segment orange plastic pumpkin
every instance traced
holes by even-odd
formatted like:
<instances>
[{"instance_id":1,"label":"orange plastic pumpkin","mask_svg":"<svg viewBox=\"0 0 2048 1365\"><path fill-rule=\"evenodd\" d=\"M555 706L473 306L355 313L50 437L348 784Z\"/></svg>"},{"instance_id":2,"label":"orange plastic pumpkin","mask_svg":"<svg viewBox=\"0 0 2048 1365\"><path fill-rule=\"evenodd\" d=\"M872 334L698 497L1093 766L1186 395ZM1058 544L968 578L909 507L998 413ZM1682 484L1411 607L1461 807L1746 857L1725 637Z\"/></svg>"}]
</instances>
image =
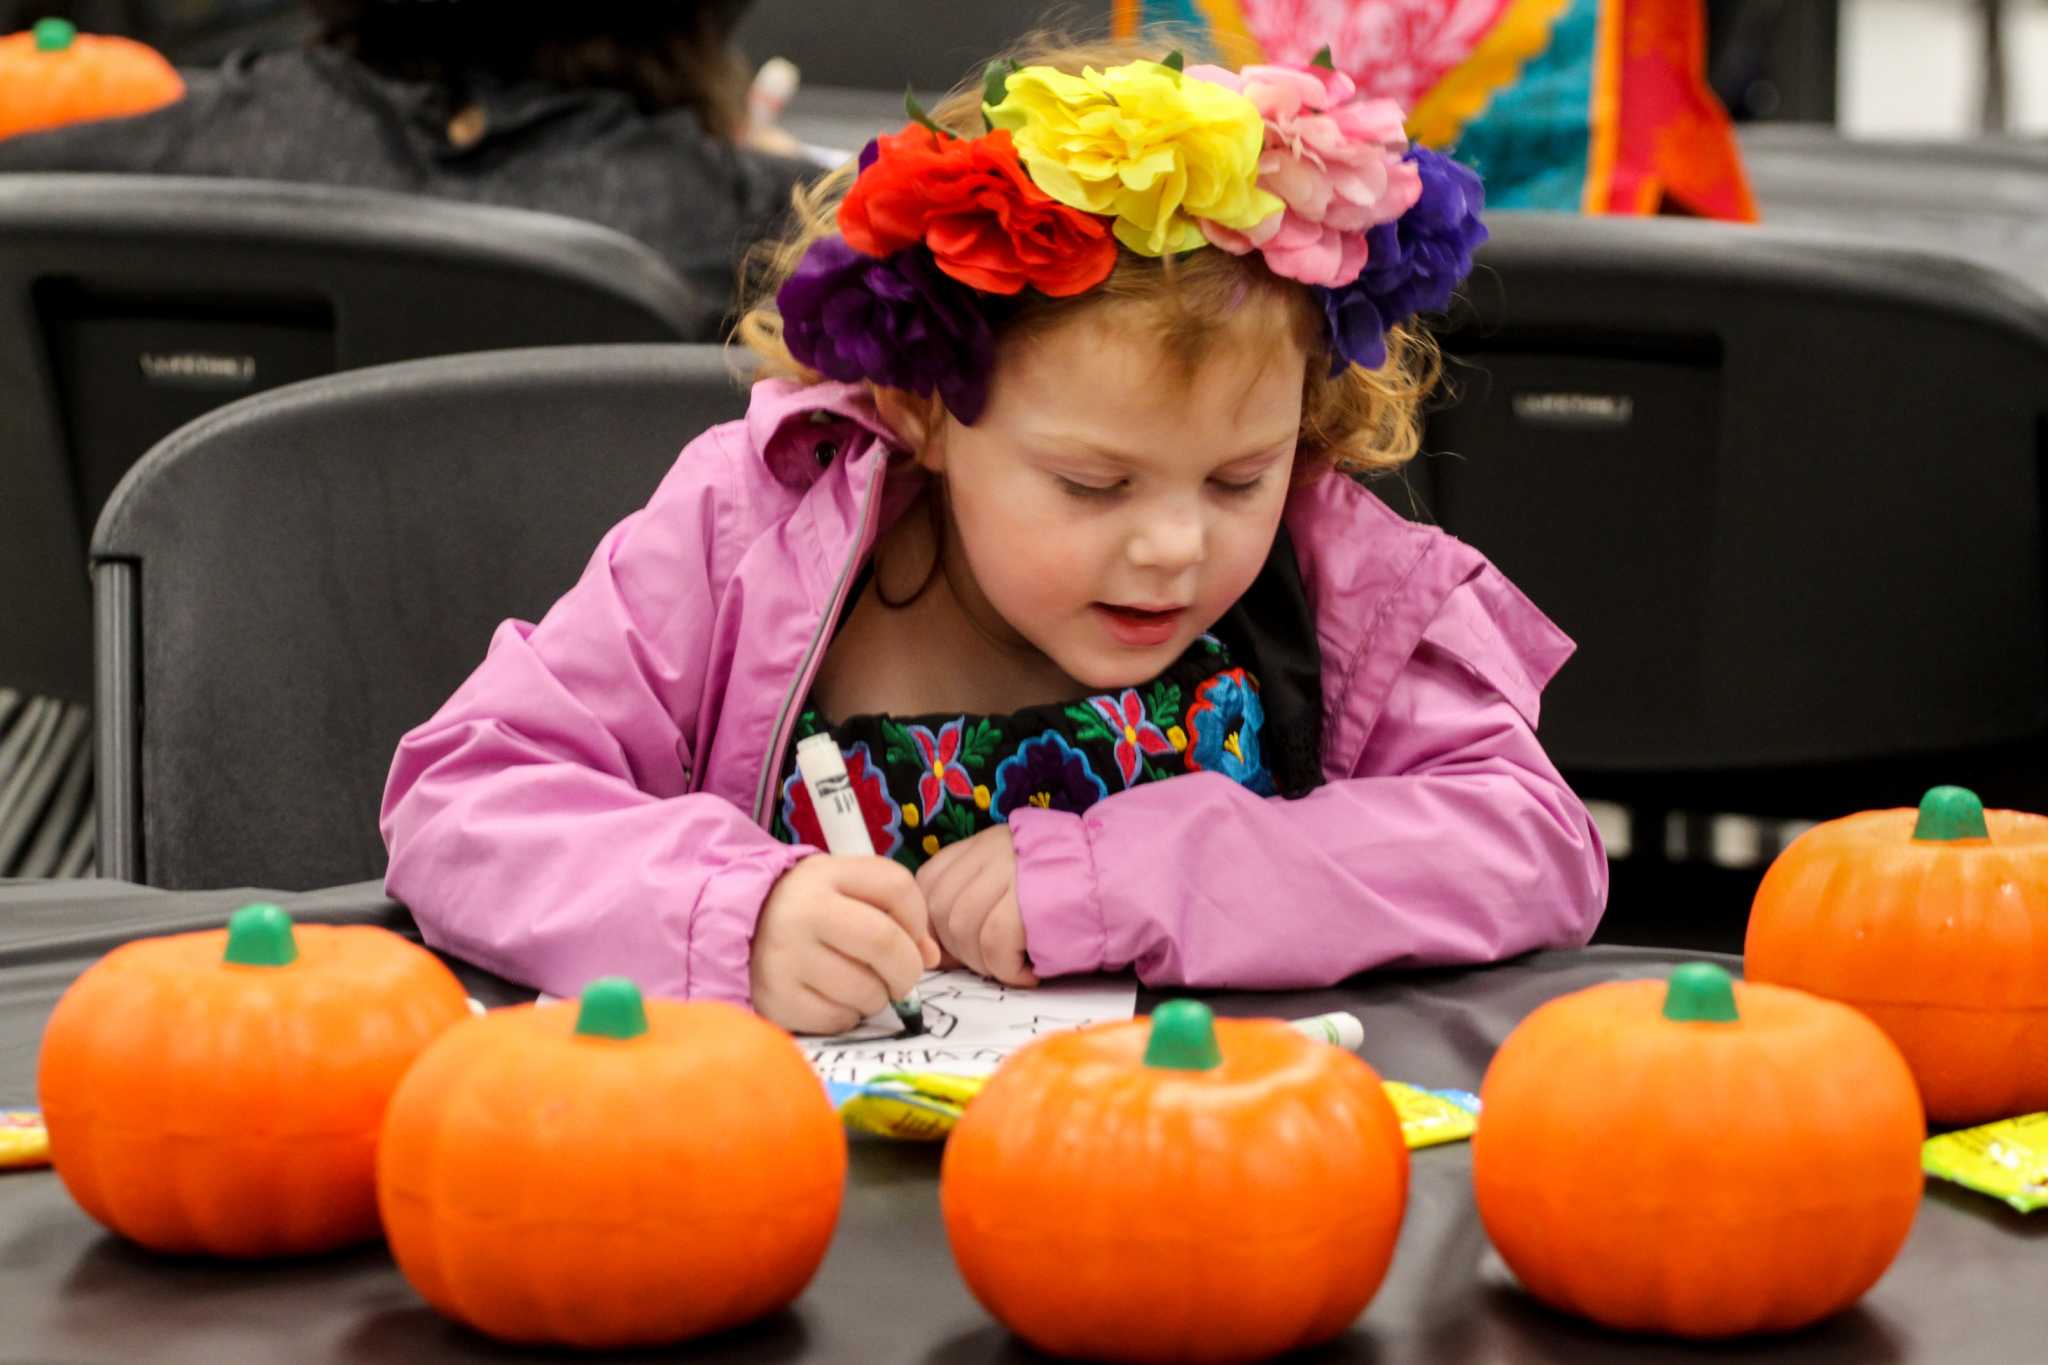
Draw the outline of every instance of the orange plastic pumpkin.
<instances>
[{"instance_id":1,"label":"orange plastic pumpkin","mask_svg":"<svg viewBox=\"0 0 2048 1365\"><path fill-rule=\"evenodd\" d=\"M2048 1109L2048 817L2001 810L1986 812L1972 792L1941 786L1929 792L1919 808L1866 812L1817 826L1793 842L1769 868L1753 905L1747 933L1745 973L1752 979L1793 986L1848 1003L1870 1016L1896 1042L1913 1071L1932 1122L1963 1124Z\"/></svg>"},{"instance_id":2,"label":"orange plastic pumpkin","mask_svg":"<svg viewBox=\"0 0 2048 1365\"><path fill-rule=\"evenodd\" d=\"M724 1003L647 1001L629 980L607 978L591 984L579 1002L501 1009L451 1031L422 1057L391 1103L380 1153L379 1192L389 1244L404 1275L436 1310L505 1341L611 1348L669 1343L739 1325L790 1303L814 1276L832 1238L844 1192L846 1138L820 1081L789 1036L747 1011Z\"/></svg>"},{"instance_id":3,"label":"orange plastic pumpkin","mask_svg":"<svg viewBox=\"0 0 2048 1365\"><path fill-rule=\"evenodd\" d=\"M1409 1160L1396 1117L1372 1069L1350 1053L1314 1042L1278 1021L1214 1020L1206 1006L1173 1000L1150 1017L1050 1036L1013 1055L972 1102L946 1145L941 1178L942 1208L954 1258L969 1288L990 1313L1034 1346L1054 1354L1110 1361L1233 1362L1319 1343L1343 1331L1368 1304L1388 1269L1405 1206Z\"/></svg>"},{"instance_id":4,"label":"orange plastic pumpkin","mask_svg":"<svg viewBox=\"0 0 2048 1365\"><path fill-rule=\"evenodd\" d=\"M376 1237L375 1148L386 1104L405 1071L431 1040L469 1013L462 985L432 954L388 931L370 926L295 926L278 906L256 905L237 910L226 929L139 940L114 950L83 973L61 997L43 1035L38 1084L53 1163L72 1196L88 1214L115 1231L157 1251L248 1257L312 1253Z\"/></svg>"},{"instance_id":5,"label":"orange plastic pumpkin","mask_svg":"<svg viewBox=\"0 0 2048 1365\"><path fill-rule=\"evenodd\" d=\"M1710 1337L1793 1329L1848 1307L1877 1281L1907 1238L1921 1195L1924 1121L1910 1074L1895 1048L1872 1023L1840 1004L1773 986L1733 983L1719 967L1689 963L1669 980L1612 982L1557 999L1535 1011L1508 1037L1486 1073L1472 1155L1477 1206L1492 1242L1528 1291L1553 1306L1623 1330Z\"/></svg>"},{"instance_id":6,"label":"orange plastic pumpkin","mask_svg":"<svg viewBox=\"0 0 2048 1365\"><path fill-rule=\"evenodd\" d=\"M175 69L156 51L140 43L120 37L79 35L71 22L45 18L30 30L0 37L0 138L79 122L144 113L182 99L186 87Z\"/></svg>"}]
</instances>

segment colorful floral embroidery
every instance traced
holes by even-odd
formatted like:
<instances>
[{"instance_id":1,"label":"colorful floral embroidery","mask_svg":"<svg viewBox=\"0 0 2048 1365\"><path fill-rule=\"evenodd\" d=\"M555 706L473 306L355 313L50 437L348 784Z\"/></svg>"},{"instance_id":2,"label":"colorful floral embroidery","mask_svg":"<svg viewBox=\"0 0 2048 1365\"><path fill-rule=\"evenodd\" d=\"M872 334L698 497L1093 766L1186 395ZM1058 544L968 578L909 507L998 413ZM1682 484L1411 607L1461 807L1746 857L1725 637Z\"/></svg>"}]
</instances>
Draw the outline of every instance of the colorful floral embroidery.
<instances>
[{"instance_id":1,"label":"colorful floral embroidery","mask_svg":"<svg viewBox=\"0 0 2048 1365\"><path fill-rule=\"evenodd\" d=\"M1108 795L1106 786L1091 768L1085 754L1071 745L1058 731L1050 731L1026 742L998 767L991 811L996 821L1006 823L1014 810L1027 806L1080 813Z\"/></svg>"},{"instance_id":2,"label":"colorful floral embroidery","mask_svg":"<svg viewBox=\"0 0 2048 1365\"><path fill-rule=\"evenodd\" d=\"M951 796L975 804L976 785L971 779L967 767L986 765L1002 735L988 719L980 719L969 729L964 716L942 725L936 734L927 726L883 722L889 742L885 760L900 763L912 745L924 769L918 781L918 823L929 824Z\"/></svg>"},{"instance_id":3,"label":"colorful floral embroidery","mask_svg":"<svg viewBox=\"0 0 2048 1365\"><path fill-rule=\"evenodd\" d=\"M1197 699L1186 715L1191 739L1184 756L1188 771L1214 771L1261 795L1272 795L1274 784L1261 759L1259 733L1265 715L1255 687L1242 668L1234 668L1209 678L1197 688Z\"/></svg>"},{"instance_id":4,"label":"colorful floral embroidery","mask_svg":"<svg viewBox=\"0 0 2048 1365\"><path fill-rule=\"evenodd\" d=\"M1141 766L1141 754L1157 756L1172 754L1176 751L1164 731L1148 717L1144 702L1135 689L1126 688L1117 699L1105 695L1090 697L1089 704L1108 727L1110 736L1115 745L1114 756L1126 789L1134 783Z\"/></svg>"},{"instance_id":5,"label":"colorful floral embroidery","mask_svg":"<svg viewBox=\"0 0 2048 1365\"><path fill-rule=\"evenodd\" d=\"M861 741L842 751L851 782L877 856L891 857L902 843L901 811L888 790L883 769L874 763L867 744ZM796 841L821 849L827 846L809 791L799 773L792 773L784 783L781 816L782 827L794 835Z\"/></svg>"},{"instance_id":6,"label":"colorful floral embroidery","mask_svg":"<svg viewBox=\"0 0 2048 1365\"><path fill-rule=\"evenodd\" d=\"M1012 819L1018 811L1036 808L1078 815L1123 789L1194 771L1215 771L1264 796L1276 789L1273 776L1263 763L1261 737L1265 717L1256 681L1215 637L1203 636L1160 677L1131 688L1001 716L860 716L830 728L808 707L799 718L798 736L830 730L843 750L877 849L913 871L945 848ZM819 844L822 839L791 755L786 761L783 797L772 823L779 839Z\"/></svg>"}]
</instances>

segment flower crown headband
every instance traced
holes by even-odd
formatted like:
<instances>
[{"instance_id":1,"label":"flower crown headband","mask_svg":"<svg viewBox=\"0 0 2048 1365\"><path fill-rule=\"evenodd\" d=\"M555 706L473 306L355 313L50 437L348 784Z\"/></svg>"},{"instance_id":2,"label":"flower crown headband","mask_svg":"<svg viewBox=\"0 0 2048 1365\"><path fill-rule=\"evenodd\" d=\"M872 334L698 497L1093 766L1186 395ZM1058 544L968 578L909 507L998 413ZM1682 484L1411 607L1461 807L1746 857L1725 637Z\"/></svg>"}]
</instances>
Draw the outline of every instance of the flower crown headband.
<instances>
[{"instance_id":1,"label":"flower crown headband","mask_svg":"<svg viewBox=\"0 0 2048 1365\"><path fill-rule=\"evenodd\" d=\"M1331 68L1326 48L1313 64L1182 68L1180 54L1071 75L1049 67L990 64L984 90L984 136L963 139L940 128L907 96L912 125L868 143L837 217L838 233L815 240L777 296L785 342L796 361L832 379L871 382L941 399L964 424L981 416L995 355L995 326L1026 287L1055 298L1084 293L1109 277L1121 246L1152 258L1212 246L1240 256L1257 249L1273 274L1307 285L1323 308L1336 375L1350 363L1373 369L1386 363L1386 329L1417 312L1441 310L1470 269L1473 249L1486 238L1478 175L1448 158L1408 144L1396 101L1358 98L1353 80Z\"/></svg>"}]
</instances>

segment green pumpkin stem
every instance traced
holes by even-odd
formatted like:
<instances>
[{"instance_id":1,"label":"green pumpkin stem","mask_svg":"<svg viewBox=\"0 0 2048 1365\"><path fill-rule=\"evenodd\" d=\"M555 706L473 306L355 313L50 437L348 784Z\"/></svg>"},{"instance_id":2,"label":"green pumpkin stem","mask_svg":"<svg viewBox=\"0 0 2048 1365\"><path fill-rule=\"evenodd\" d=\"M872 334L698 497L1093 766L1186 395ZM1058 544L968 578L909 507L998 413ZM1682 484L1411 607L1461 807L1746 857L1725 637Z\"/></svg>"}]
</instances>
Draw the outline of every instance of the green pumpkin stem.
<instances>
[{"instance_id":1,"label":"green pumpkin stem","mask_svg":"<svg viewBox=\"0 0 2048 1365\"><path fill-rule=\"evenodd\" d=\"M281 907L268 903L256 903L239 908L230 917L228 924L228 939L222 960L234 965L278 967L292 964L298 957L291 919Z\"/></svg>"},{"instance_id":2,"label":"green pumpkin stem","mask_svg":"<svg viewBox=\"0 0 2048 1365\"><path fill-rule=\"evenodd\" d=\"M1147 1067L1182 1070L1210 1070L1222 1064L1214 1030L1213 1013L1207 1006L1195 1001L1180 999L1163 1002L1151 1015L1151 1029L1143 1062Z\"/></svg>"},{"instance_id":3,"label":"green pumpkin stem","mask_svg":"<svg viewBox=\"0 0 2048 1365\"><path fill-rule=\"evenodd\" d=\"M1707 963L1689 963L1674 969L1670 976L1662 1013L1665 1018L1680 1022L1737 1022L1739 1016L1732 988L1732 979L1726 969Z\"/></svg>"},{"instance_id":4,"label":"green pumpkin stem","mask_svg":"<svg viewBox=\"0 0 2048 1365\"><path fill-rule=\"evenodd\" d=\"M45 18L36 22L32 29L36 51L50 53L66 51L73 45L77 36L77 29L71 21L60 18Z\"/></svg>"},{"instance_id":5,"label":"green pumpkin stem","mask_svg":"<svg viewBox=\"0 0 2048 1365\"><path fill-rule=\"evenodd\" d=\"M626 1040L646 1034L648 1027L642 994L632 981L623 977L605 977L592 982L582 993L575 1031L577 1035Z\"/></svg>"},{"instance_id":6,"label":"green pumpkin stem","mask_svg":"<svg viewBox=\"0 0 2048 1365\"><path fill-rule=\"evenodd\" d=\"M1946 841L1989 838L1982 802L1974 792L1958 786L1935 786L1923 796L1912 838L1917 841Z\"/></svg>"}]
</instances>

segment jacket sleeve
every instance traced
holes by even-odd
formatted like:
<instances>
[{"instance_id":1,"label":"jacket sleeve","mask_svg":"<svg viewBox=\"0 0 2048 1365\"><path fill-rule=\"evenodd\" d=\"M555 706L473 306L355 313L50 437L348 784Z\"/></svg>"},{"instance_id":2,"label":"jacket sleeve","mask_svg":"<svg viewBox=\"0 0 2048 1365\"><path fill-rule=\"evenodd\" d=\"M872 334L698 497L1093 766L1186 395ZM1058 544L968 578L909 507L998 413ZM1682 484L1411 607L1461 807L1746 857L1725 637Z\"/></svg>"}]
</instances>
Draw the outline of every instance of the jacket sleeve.
<instances>
[{"instance_id":1,"label":"jacket sleeve","mask_svg":"<svg viewBox=\"0 0 2048 1365\"><path fill-rule=\"evenodd\" d=\"M1147 985L1256 988L1318 988L1372 967L1483 963L1538 948L1583 945L1605 906L1608 868L1594 822L1546 757L1524 712L1508 699L1528 678L1490 634L1470 589L1460 589L1393 683L1353 773L1298 799L1262 798L1218 773L1195 773L1121 792L1081 814L1036 810L1013 815L1020 905L1033 967L1042 976L1133 968Z\"/></svg>"},{"instance_id":2,"label":"jacket sleeve","mask_svg":"<svg viewBox=\"0 0 2048 1365\"><path fill-rule=\"evenodd\" d=\"M718 795L688 794L691 751L676 716L694 717L705 685L720 566L712 562L719 520L734 513L715 490L717 466L727 454L715 430L687 449L653 501L605 535L578 582L536 626L510 620L497 628L484 661L435 716L402 739L387 782L380 825L390 856L386 889L413 910L426 942L516 981L568 996L601 974L628 974L654 994L748 1002L750 944L758 911L778 876L809 850L781 844Z\"/></svg>"}]
</instances>

